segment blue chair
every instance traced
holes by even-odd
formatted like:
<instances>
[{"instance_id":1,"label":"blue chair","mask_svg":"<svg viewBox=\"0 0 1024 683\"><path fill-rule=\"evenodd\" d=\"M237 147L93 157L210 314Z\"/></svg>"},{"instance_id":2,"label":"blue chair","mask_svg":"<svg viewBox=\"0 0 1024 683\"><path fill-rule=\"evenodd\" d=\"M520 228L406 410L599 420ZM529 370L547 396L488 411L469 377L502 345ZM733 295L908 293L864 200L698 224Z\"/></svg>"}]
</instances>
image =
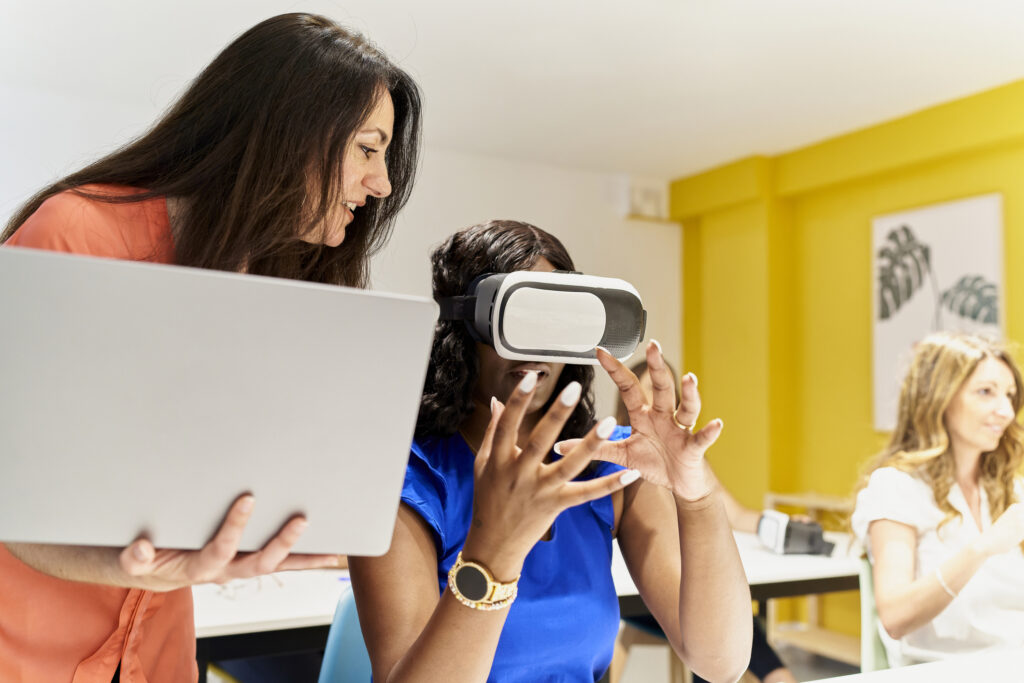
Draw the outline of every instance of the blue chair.
<instances>
[{"instance_id":1,"label":"blue chair","mask_svg":"<svg viewBox=\"0 0 1024 683\"><path fill-rule=\"evenodd\" d=\"M318 683L370 683L372 671L369 656L364 643L352 591L348 590L340 598L329 632L319 676Z\"/></svg>"}]
</instances>

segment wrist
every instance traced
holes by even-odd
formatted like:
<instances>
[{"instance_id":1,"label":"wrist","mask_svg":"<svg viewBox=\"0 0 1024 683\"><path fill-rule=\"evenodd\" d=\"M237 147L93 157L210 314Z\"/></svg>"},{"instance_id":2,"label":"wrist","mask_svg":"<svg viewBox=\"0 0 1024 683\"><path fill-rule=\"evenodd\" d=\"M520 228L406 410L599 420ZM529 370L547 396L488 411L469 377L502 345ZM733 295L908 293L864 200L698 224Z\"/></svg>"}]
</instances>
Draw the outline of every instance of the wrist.
<instances>
[{"instance_id":1,"label":"wrist","mask_svg":"<svg viewBox=\"0 0 1024 683\"><path fill-rule=\"evenodd\" d=\"M980 564L996 553L993 550L986 541L984 534L967 546L964 551L970 560L975 564Z\"/></svg>"},{"instance_id":2,"label":"wrist","mask_svg":"<svg viewBox=\"0 0 1024 683\"><path fill-rule=\"evenodd\" d=\"M698 512L712 509L718 500L713 488L695 498L691 498L675 493L674 497L677 509L682 512Z\"/></svg>"},{"instance_id":3,"label":"wrist","mask_svg":"<svg viewBox=\"0 0 1024 683\"><path fill-rule=\"evenodd\" d=\"M496 581L503 582L513 581L520 575L525 559L514 552L509 552L507 548L493 547L468 536L462 551L462 556L465 561L472 561L485 567Z\"/></svg>"}]
</instances>

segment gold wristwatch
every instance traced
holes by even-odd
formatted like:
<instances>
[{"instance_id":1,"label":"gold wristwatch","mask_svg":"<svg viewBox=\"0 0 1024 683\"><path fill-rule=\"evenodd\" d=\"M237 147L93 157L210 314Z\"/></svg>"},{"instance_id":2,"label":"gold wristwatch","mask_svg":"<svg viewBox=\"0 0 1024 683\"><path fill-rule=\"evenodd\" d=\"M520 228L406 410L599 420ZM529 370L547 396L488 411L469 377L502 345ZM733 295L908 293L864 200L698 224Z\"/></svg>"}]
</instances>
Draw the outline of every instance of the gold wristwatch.
<instances>
[{"instance_id":1,"label":"gold wristwatch","mask_svg":"<svg viewBox=\"0 0 1024 683\"><path fill-rule=\"evenodd\" d=\"M503 609L511 605L517 596L519 575L509 583L502 583L495 580L489 570L479 563L471 561L463 561L461 550L448 574L448 585L455 597L463 604L474 609L487 611Z\"/></svg>"}]
</instances>

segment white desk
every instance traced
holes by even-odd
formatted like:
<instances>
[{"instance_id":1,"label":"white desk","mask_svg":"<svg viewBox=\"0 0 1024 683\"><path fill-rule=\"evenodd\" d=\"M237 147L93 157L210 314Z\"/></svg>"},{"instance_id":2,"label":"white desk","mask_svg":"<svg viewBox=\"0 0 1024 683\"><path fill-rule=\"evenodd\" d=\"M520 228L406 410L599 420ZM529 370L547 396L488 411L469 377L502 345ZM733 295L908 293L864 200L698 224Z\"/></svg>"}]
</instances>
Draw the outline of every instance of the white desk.
<instances>
[{"instance_id":1,"label":"white desk","mask_svg":"<svg viewBox=\"0 0 1024 683\"><path fill-rule=\"evenodd\" d=\"M311 570L276 574L255 579L237 580L223 586L210 584L193 587L200 678L204 681L207 662L241 657L318 650L323 648L339 597L350 588L347 570ZM779 556L762 547L753 534L735 533L736 540L751 589L752 598L760 602L762 613L767 599L855 589L859 586L859 559L841 555L837 557L794 555ZM623 617L648 614L615 543L612 571Z\"/></svg>"},{"instance_id":2,"label":"white desk","mask_svg":"<svg viewBox=\"0 0 1024 683\"><path fill-rule=\"evenodd\" d=\"M831 557L816 555L779 555L763 547L754 534L733 532L751 591L752 599L759 603L759 612L763 617L768 599L859 589L859 558L846 555L849 538L842 534L827 534L828 539L836 543L836 550ZM616 544L614 552L612 572L623 616L636 616L648 613L630 576Z\"/></svg>"},{"instance_id":3,"label":"white desk","mask_svg":"<svg viewBox=\"0 0 1024 683\"><path fill-rule=\"evenodd\" d=\"M970 654L942 661L826 679L811 683L885 683L960 683L964 681L988 681L1004 683L1024 681L1024 652L1016 650L1005 650L1000 652Z\"/></svg>"},{"instance_id":4,"label":"white desk","mask_svg":"<svg viewBox=\"0 0 1024 683\"><path fill-rule=\"evenodd\" d=\"M198 660L201 681L205 681L207 664L211 661L243 657L319 650L323 648L339 597L350 588L347 570L309 570L280 573L253 579L236 580L224 585L206 584L193 587Z\"/></svg>"}]
</instances>

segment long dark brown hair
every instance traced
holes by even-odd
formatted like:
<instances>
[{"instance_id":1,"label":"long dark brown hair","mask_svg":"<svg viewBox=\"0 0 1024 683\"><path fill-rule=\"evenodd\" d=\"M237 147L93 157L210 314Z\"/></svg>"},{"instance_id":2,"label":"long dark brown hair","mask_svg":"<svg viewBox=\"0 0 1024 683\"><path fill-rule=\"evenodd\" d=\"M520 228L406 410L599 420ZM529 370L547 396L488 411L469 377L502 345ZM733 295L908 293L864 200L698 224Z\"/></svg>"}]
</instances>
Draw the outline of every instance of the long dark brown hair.
<instances>
[{"instance_id":1,"label":"long dark brown hair","mask_svg":"<svg viewBox=\"0 0 1024 683\"><path fill-rule=\"evenodd\" d=\"M494 220L465 229L452 235L431 253L433 293L435 299L464 295L475 278L486 273L503 273L530 269L543 257L559 270L575 270L572 259L563 245L556 237L528 223L505 220ZM416 430L416 437L453 435L474 409L472 394L479 372L479 362L475 344L463 321L438 321L436 328ZM558 396L563 387L576 380L582 385L581 399L563 429L561 439L582 437L594 423L593 366L569 364L561 373L548 405Z\"/></svg>"},{"instance_id":2,"label":"long dark brown hair","mask_svg":"<svg viewBox=\"0 0 1024 683\"><path fill-rule=\"evenodd\" d=\"M415 82L363 37L317 15L295 13L273 17L248 30L223 50L152 129L128 145L41 190L15 214L0 239L5 242L50 196L69 190L100 202L136 202L163 196L183 199L184 214L176 221L174 235L176 264L357 286L367 285L369 258L386 243L397 213L408 199L416 169L421 127L421 99ZM306 243L296 238L321 223L341 200L342 162L351 137L386 92L391 96L395 112L394 135L385 159L393 192L386 198L369 197L346 228L344 243L337 247ZM90 193L88 184L123 185L145 190L135 194Z\"/></svg>"}]
</instances>

